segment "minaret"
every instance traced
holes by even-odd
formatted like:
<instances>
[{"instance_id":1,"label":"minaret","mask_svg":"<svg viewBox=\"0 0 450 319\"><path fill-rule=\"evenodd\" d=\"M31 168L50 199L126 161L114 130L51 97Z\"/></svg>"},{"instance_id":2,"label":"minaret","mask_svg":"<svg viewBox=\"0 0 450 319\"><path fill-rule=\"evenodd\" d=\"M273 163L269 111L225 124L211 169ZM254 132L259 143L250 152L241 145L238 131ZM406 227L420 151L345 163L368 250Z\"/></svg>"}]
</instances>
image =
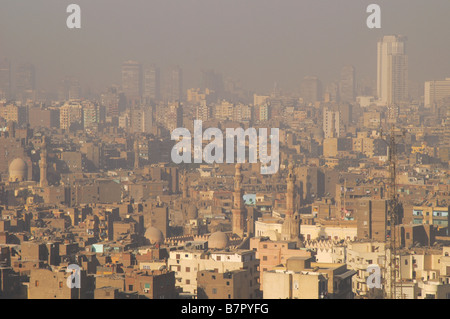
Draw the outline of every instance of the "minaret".
<instances>
[{"instance_id":1,"label":"minaret","mask_svg":"<svg viewBox=\"0 0 450 319\"><path fill-rule=\"evenodd\" d=\"M139 151L139 146L137 138L136 137L134 144L134 169L139 169L139 156L140 158Z\"/></svg>"},{"instance_id":2,"label":"minaret","mask_svg":"<svg viewBox=\"0 0 450 319\"><path fill-rule=\"evenodd\" d=\"M232 231L237 235L244 238L244 220L245 210L243 198L243 191L241 186L243 178L241 172L242 165L239 163L234 167L236 168L235 172L234 183L233 202L232 217L233 218L232 223Z\"/></svg>"},{"instance_id":3,"label":"minaret","mask_svg":"<svg viewBox=\"0 0 450 319\"><path fill-rule=\"evenodd\" d=\"M41 149L41 157L39 165L40 169L40 187L44 187L48 186L47 173L47 143L45 135L42 140Z\"/></svg>"},{"instance_id":4,"label":"minaret","mask_svg":"<svg viewBox=\"0 0 450 319\"><path fill-rule=\"evenodd\" d=\"M295 197L294 190L295 176L292 163L290 163L288 167L289 170L288 175L286 180L287 182L286 203L286 216L292 216L294 213L294 195Z\"/></svg>"},{"instance_id":5,"label":"minaret","mask_svg":"<svg viewBox=\"0 0 450 319\"><path fill-rule=\"evenodd\" d=\"M187 199L189 195L188 190L187 173L188 172L184 172L184 174L182 176L182 197L183 199Z\"/></svg>"},{"instance_id":6,"label":"minaret","mask_svg":"<svg viewBox=\"0 0 450 319\"><path fill-rule=\"evenodd\" d=\"M291 162L288 167L289 170L287 178L286 207L285 219L282 228L282 240L298 240L299 236L299 214L294 212L295 211L295 207L294 203L295 199L295 180L294 167Z\"/></svg>"}]
</instances>

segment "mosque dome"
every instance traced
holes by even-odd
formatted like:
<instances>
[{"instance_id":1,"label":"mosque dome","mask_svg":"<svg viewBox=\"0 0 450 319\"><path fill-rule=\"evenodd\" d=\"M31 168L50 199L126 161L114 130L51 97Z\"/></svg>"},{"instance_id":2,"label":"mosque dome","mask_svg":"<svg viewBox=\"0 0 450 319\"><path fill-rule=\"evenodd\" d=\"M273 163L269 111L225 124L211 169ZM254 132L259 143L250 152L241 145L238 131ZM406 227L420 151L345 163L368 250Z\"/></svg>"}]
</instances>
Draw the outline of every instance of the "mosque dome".
<instances>
[{"instance_id":1,"label":"mosque dome","mask_svg":"<svg viewBox=\"0 0 450 319\"><path fill-rule=\"evenodd\" d=\"M149 240L150 244L162 244L164 241L164 236L162 232L158 229L154 227L148 227L144 235L145 237L145 238Z\"/></svg>"},{"instance_id":2,"label":"mosque dome","mask_svg":"<svg viewBox=\"0 0 450 319\"><path fill-rule=\"evenodd\" d=\"M210 235L210 237L208 239L208 247L212 249L224 249L228 246L229 242L228 236L223 232L218 231Z\"/></svg>"},{"instance_id":3,"label":"mosque dome","mask_svg":"<svg viewBox=\"0 0 450 319\"><path fill-rule=\"evenodd\" d=\"M26 162L22 159L20 158L16 158L10 163L9 168L9 181L13 182L20 181L26 181L28 176L28 166Z\"/></svg>"}]
</instances>

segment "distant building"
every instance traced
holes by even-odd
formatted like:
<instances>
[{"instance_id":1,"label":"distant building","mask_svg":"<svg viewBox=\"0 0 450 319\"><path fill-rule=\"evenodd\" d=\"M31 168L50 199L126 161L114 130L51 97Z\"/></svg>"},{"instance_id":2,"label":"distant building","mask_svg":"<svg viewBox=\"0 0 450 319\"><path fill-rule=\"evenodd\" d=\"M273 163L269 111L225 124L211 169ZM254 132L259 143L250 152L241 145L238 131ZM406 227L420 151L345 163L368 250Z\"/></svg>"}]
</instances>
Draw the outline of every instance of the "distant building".
<instances>
[{"instance_id":1,"label":"distant building","mask_svg":"<svg viewBox=\"0 0 450 319\"><path fill-rule=\"evenodd\" d=\"M322 96L322 86L320 80L316 77L306 76L301 83L301 95L305 103L314 103L321 100Z\"/></svg>"},{"instance_id":2,"label":"distant building","mask_svg":"<svg viewBox=\"0 0 450 319\"><path fill-rule=\"evenodd\" d=\"M122 89L126 97L129 104L134 105L140 102L142 96L143 80L142 70L142 66L139 62L130 60L126 61L122 64Z\"/></svg>"},{"instance_id":3,"label":"distant building","mask_svg":"<svg viewBox=\"0 0 450 319\"><path fill-rule=\"evenodd\" d=\"M408 57L406 53L405 45L406 37L395 35L391 35L389 36L385 36L378 42L377 65L377 87L378 97L381 102L387 105L389 105L408 100Z\"/></svg>"},{"instance_id":4,"label":"distant building","mask_svg":"<svg viewBox=\"0 0 450 319\"><path fill-rule=\"evenodd\" d=\"M339 84L339 100L342 102L353 102L355 99L356 88L355 69L353 66L349 65L345 66L341 69L341 76Z\"/></svg>"},{"instance_id":5,"label":"distant building","mask_svg":"<svg viewBox=\"0 0 450 319\"><path fill-rule=\"evenodd\" d=\"M450 78L446 78L445 80L440 80L429 81L425 82L424 93L424 103L425 107L430 107L437 103L442 102L446 98L450 98Z\"/></svg>"}]
</instances>

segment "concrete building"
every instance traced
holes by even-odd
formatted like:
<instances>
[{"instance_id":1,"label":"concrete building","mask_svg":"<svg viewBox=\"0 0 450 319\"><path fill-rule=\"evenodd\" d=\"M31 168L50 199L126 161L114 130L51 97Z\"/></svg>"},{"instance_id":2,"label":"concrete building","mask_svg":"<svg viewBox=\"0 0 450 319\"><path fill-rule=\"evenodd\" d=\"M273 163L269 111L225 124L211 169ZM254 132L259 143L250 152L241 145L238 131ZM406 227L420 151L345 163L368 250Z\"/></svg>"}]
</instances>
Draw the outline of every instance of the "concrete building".
<instances>
[{"instance_id":1,"label":"concrete building","mask_svg":"<svg viewBox=\"0 0 450 319\"><path fill-rule=\"evenodd\" d=\"M259 283L253 282L254 278L249 269L241 269L239 270L235 270L223 273L219 273L213 270L205 270L197 272L197 299L252 299L256 298L254 287Z\"/></svg>"},{"instance_id":2,"label":"concrete building","mask_svg":"<svg viewBox=\"0 0 450 319\"><path fill-rule=\"evenodd\" d=\"M424 103L425 107L430 107L437 103L442 102L446 98L450 97L450 78L446 78L445 80L426 81L424 87Z\"/></svg>"},{"instance_id":3,"label":"concrete building","mask_svg":"<svg viewBox=\"0 0 450 319\"><path fill-rule=\"evenodd\" d=\"M379 100L386 105L389 105L408 100L408 57L406 53L405 45L406 37L395 35L388 36L384 36L378 43L377 52L377 90Z\"/></svg>"},{"instance_id":4,"label":"concrete building","mask_svg":"<svg viewBox=\"0 0 450 319\"><path fill-rule=\"evenodd\" d=\"M198 292L197 273L204 270L213 270L220 274L226 273L235 270L247 269L250 273L254 291L252 294L254 297L259 289L259 273L258 269L259 263L255 256L255 252L247 250L232 250L228 251L222 250L208 252L203 250L179 250L171 251L168 261L168 269L175 271L176 281L176 286L181 288L183 292L196 296Z\"/></svg>"}]
</instances>

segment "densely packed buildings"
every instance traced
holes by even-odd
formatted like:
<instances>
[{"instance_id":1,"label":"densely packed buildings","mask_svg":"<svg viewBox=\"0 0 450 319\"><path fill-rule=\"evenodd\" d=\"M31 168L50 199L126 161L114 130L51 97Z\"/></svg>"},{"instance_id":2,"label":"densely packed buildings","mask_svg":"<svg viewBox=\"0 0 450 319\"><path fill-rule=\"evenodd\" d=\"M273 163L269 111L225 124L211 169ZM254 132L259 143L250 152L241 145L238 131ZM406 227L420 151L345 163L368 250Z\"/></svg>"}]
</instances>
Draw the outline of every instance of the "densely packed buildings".
<instances>
[{"instance_id":1,"label":"densely packed buildings","mask_svg":"<svg viewBox=\"0 0 450 319\"><path fill-rule=\"evenodd\" d=\"M8 80L1 89L6 93L0 101L0 298L92 298L107 299L128 298L269 299L380 298L389 295L388 287L396 286L396 298L418 299L433 298L450 298L450 236L449 232L450 182L450 136L448 80L425 82L425 100L408 99L406 81L408 64L401 37L386 37L379 42L379 100L356 87L355 67L343 66L340 80L323 87L318 77L308 76L301 81L299 94L282 92L276 85L271 93L253 95L213 70L204 70L201 88L183 89L183 72L180 66L172 67L164 83L160 84L160 69L154 65L146 67L135 61L126 61L122 66L122 86L108 88L96 98L84 98L77 80L65 78L59 100L24 93L35 90L33 65L21 66L20 98L12 99ZM194 120L203 120L203 128L280 128L280 168L276 174L261 175L259 163L217 164L196 163L175 165L171 159L171 131L181 126L193 131ZM371 264L380 268L380 287L373 288L369 282ZM393 61L399 64L394 83L383 80ZM395 226L390 221L393 199L399 203ZM78 267L79 286L70 286L74 264ZM395 160L395 176L390 170ZM396 268L396 276L392 278L392 267ZM6 70L10 63L2 62Z\"/></svg>"}]
</instances>

